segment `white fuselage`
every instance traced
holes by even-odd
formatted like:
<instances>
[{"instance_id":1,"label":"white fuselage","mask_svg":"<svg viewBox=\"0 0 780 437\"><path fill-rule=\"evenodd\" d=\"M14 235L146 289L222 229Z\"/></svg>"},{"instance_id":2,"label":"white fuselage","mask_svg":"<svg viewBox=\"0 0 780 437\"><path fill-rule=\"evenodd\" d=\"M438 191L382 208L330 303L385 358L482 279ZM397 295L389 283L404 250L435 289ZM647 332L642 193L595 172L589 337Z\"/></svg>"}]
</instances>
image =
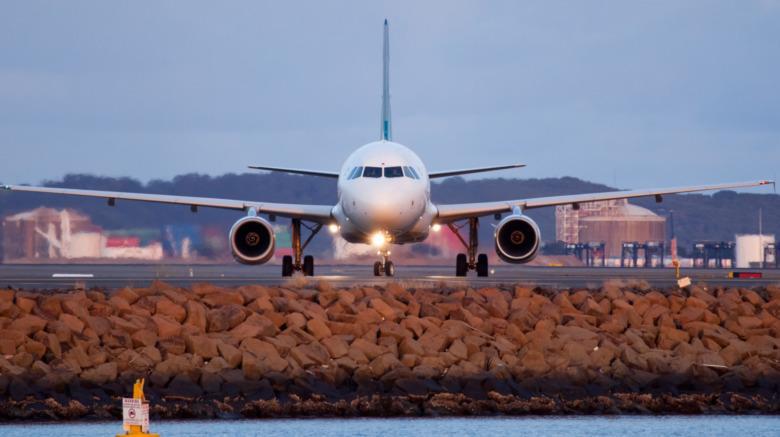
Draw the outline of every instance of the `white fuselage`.
<instances>
[{"instance_id":1,"label":"white fuselage","mask_svg":"<svg viewBox=\"0 0 780 437\"><path fill-rule=\"evenodd\" d=\"M359 148L348 157L340 172L338 180L338 192L339 202L333 210L333 216L338 223L342 237L350 243L371 243L378 234L387 236L388 240L395 244L423 241L429 234L432 221L437 213L430 201L430 184L427 171L419 157L405 146L389 141L378 141Z\"/></svg>"}]
</instances>

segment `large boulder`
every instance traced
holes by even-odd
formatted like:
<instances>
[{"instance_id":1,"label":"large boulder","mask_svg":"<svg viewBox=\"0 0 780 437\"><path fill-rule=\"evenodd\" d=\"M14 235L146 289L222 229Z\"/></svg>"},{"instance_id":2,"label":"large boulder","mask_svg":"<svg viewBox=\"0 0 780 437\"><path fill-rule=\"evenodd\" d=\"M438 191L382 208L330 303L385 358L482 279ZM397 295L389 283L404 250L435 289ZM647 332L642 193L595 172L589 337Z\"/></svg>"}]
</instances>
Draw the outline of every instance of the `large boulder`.
<instances>
[{"instance_id":1,"label":"large boulder","mask_svg":"<svg viewBox=\"0 0 780 437\"><path fill-rule=\"evenodd\" d=\"M8 329L21 332L25 335L30 336L44 329L48 323L46 319L30 314L26 314L12 321L8 327Z\"/></svg>"},{"instance_id":2,"label":"large boulder","mask_svg":"<svg viewBox=\"0 0 780 437\"><path fill-rule=\"evenodd\" d=\"M111 362L96 366L96 367L84 370L80 375L81 379L88 381L96 385L102 385L115 380L118 372L117 362Z\"/></svg>"}]
</instances>

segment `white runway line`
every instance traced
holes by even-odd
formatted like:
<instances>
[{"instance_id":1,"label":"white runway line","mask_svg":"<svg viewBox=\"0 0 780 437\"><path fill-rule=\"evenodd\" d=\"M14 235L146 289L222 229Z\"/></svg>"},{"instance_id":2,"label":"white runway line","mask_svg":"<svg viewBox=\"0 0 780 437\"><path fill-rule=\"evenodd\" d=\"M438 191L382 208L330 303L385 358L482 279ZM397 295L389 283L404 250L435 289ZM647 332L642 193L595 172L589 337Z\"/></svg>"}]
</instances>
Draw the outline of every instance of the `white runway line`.
<instances>
[{"instance_id":1,"label":"white runway line","mask_svg":"<svg viewBox=\"0 0 780 437\"><path fill-rule=\"evenodd\" d=\"M92 274L88 274L68 273L54 273L56 274L52 274L52 278L92 278L95 276Z\"/></svg>"}]
</instances>

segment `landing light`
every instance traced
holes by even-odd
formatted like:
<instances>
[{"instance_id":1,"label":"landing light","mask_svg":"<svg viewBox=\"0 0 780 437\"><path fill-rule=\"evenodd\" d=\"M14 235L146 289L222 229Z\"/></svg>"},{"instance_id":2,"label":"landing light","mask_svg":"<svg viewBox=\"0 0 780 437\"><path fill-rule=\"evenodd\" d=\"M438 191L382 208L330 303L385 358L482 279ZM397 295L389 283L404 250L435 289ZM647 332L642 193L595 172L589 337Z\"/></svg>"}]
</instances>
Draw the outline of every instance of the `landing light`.
<instances>
[{"instance_id":1,"label":"landing light","mask_svg":"<svg viewBox=\"0 0 780 437\"><path fill-rule=\"evenodd\" d=\"M338 225L334 224L330 224L332 225L329 225L329 231L332 233L336 233L339 229Z\"/></svg>"},{"instance_id":2,"label":"landing light","mask_svg":"<svg viewBox=\"0 0 780 437\"><path fill-rule=\"evenodd\" d=\"M432 226L432 230L435 232L437 232L441 229L441 225L439 224L435 224Z\"/></svg>"},{"instance_id":3,"label":"landing light","mask_svg":"<svg viewBox=\"0 0 780 437\"><path fill-rule=\"evenodd\" d=\"M381 246L386 243L385 242L385 236L383 233L379 232L372 237L372 243L376 246Z\"/></svg>"}]
</instances>

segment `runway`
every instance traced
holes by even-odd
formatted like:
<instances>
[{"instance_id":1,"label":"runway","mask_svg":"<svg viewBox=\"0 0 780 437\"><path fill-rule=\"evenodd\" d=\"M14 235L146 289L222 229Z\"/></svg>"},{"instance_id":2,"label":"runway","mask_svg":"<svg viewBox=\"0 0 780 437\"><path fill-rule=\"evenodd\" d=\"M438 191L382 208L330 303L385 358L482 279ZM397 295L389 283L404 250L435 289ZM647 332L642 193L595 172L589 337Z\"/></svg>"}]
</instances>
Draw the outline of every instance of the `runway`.
<instances>
[{"instance_id":1,"label":"runway","mask_svg":"<svg viewBox=\"0 0 780 437\"><path fill-rule=\"evenodd\" d=\"M102 287L106 288L147 287L156 279L182 288L198 282L207 282L230 287L251 284L303 287L312 286L324 281L335 287L372 286L395 282L414 288L439 286L456 287L477 287L518 284L560 289L579 288L597 288L609 281L621 281L642 280L655 287L675 286L677 281L673 268L597 268L575 267L533 267L502 264L493 266L489 277L478 277L472 272L466 278L454 276L454 266L396 266L396 275L392 278L374 277L371 265L316 265L314 278L281 278L281 267L277 265L248 266L239 264L219 265L128 265L110 264L96 265L74 264L0 264L0 286L24 289L62 289ZM780 284L780 270L772 269L749 270L762 273L762 278L729 278L730 269L680 269L680 277L689 277L694 284L700 282L727 287L749 288L771 284Z\"/></svg>"}]
</instances>

